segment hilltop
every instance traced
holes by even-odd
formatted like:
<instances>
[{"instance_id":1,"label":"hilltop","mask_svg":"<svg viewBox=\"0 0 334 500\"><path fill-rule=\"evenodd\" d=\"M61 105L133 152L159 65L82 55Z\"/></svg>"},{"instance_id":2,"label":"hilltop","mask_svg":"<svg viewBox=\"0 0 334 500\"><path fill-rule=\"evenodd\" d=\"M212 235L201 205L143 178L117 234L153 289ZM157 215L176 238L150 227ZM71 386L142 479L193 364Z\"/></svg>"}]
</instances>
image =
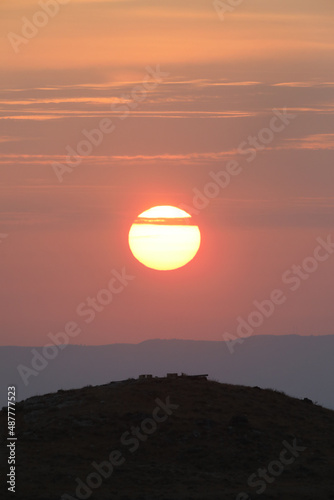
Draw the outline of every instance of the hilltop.
<instances>
[{"instance_id":1,"label":"hilltop","mask_svg":"<svg viewBox=\"0 0 334 500\"><path fill-rule=\"evenodd\" d=\"M53 500L77 498L104 500L247 500L254 498L288 500L334 500L334 412L314 404L309 399L299 400L276 391L218 383L209 379L171 378L131 379L99 386L65 391L30 398L17 404L17 486L16 499L21 500ZM7 414L4 408L0 413L1 432L7 427ZM2 460L1 470L7 474L7 469ZM7 452L2 446L2 459Z\"/></svg>"},{"instance_id":2,"label":"hilltop","mask_svg":"<svg viewBox=\"0 0 334 500\"><path fill-rule=\"evenodd\" d=\"M280 336L258 335L245 339L242 344L236 343L232 354L225 342L171 339L149 340L136 344L113 344L102 346L91 346L69 345L58 353L55 359L43 359L43 347L0 347L0 377L3 389L0 393L0 408L6 404L6 386L16 386L17 402L38 394L45 394L59 390L79 388L89 384L94 385L106 384L111 380L123 380L146 372L161 376L169 372L208 373L210 378L225 383L276 389L298 398L308 398L327 408L334 409L334 366L332 354L334 350L334 335L320 336L312 336L284 335ZM18 366L26 376L22 378L19 373Z\"/></svg>"}]
</instances>

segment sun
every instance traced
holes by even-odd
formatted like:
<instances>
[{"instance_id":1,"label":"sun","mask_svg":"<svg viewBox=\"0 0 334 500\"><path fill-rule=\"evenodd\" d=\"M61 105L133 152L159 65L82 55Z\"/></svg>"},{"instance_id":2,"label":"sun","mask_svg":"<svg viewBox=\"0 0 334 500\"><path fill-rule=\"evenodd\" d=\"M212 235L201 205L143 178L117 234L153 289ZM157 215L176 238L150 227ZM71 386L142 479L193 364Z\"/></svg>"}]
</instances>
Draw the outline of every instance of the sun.
<instances>
[{"instance_id":1,"label":"sun","mask_svg":"<svg viewBox=\"0 0 334 500\"><path fill-rule=\"evenodd\" d=\"M173 206L167 206L165 205L152 207L139 215L132 225L129 232L129 246L134 257L145 266L156 270L165 271L177 269L185 265L193 259L197 253L201 242L201 235L198 226L191 223L191 215L183 210Z\"/></svg>"}]
</instances>

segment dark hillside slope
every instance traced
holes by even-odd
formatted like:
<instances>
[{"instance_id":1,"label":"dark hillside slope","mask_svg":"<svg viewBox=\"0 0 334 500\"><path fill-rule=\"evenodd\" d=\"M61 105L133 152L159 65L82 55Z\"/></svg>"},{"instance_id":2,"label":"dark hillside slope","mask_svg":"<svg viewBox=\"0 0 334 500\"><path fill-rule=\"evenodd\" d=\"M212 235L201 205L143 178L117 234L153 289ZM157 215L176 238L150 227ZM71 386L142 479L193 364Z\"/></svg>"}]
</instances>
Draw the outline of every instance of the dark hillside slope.
<instances>
[{"instance_id":1,"label":"dark hillside slope","mask_svg":"<svg viewBox=\"0 0 334 500\"><path fill-rule=\"evenodd\" d=\"M43 500L85 498L101 500L246 500L252 499L307 500L334 500L334 412L313 404L308 400L298 400L274 391L248 387L227 385L211 381L180 377L176 379L158 378L111 383L106 385L66 391L31 398L17 404L17 489L15 498L19 500ZM1 475L7 474L9 466L3 462L7 451L2 443ZM0 413L1 432L7 427L7 416L4 410Z\"/></svg>"}]
</instances>

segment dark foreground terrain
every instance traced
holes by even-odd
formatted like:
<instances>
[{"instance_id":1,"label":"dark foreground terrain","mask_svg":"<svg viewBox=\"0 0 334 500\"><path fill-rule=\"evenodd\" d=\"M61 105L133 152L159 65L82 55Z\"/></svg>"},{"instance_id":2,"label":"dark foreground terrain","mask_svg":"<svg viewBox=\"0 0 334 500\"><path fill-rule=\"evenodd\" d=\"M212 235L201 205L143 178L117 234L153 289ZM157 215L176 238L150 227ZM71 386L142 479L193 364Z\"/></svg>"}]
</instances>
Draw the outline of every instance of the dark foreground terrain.
<instances>
[{"instance_id":1,"label":"dark foreground terrain","mask_svg":"<svg viewBox=\"0 0 334 500\"><path fill-rule=\"evenodd\" d=\"M310 400L298 400L271 390L221 384L217 382L180 377L176 379L129 380L95 387L64 391L31 398L17 404L16 428L18 438L16 448L16 494L7 492L5 497L26 500L80 499L119 500L248 500L252 499L307 500L334 499L334 412L313 404ZM6 443L1 443L1 486L6 488L6 476L8 472ZM1 433L6 436L7 420L7 408L0 412Z\"/></svg>"}]
</instances>

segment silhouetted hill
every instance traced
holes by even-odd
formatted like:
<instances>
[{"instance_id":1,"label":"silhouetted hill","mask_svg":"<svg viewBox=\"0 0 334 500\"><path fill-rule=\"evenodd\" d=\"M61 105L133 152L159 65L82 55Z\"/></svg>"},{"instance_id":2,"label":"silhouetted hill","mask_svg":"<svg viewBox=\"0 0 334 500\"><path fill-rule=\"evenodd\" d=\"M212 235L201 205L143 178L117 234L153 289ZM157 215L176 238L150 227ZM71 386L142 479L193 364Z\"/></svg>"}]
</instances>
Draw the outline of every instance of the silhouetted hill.
<instances>
[{"instance_id":1,"label":"silhouetted hill","mask_svg":"<svg viewBox=\"0 0 334 500\"><path fill-rule=\"evenodd\" d=\"M307 397L326 407L334 409L334 365L333 361L334 343L334 335L305 337L295 335L281 336L261 336L249 337L241 344L236 344L232 355L224 341L158 340L150 340L137 344L114 344L103 346L84 346L70 345L59 351L55 358L48 360L45 368L30 375L25 386L18 372L17 366L23 365L31 368L34 356L31 347L0 347L0 378L2 382L0 392L0 408L6 404L6 387L15 385L18 401L28 397L64 389L78 388L88 384L97 385L104 384L111 380L120 380L146 373L162 376L169 372L208 373L211 378L227 383L277 389L299 398ZM43 354L43 348L36 347L38 354Z\"/></svg>"},{"instance_id":2,"label":"silhouetted hill","mask_svg":"<svg viewBox=\"0 0 334 500\"><path fill-rule=\"evenodd\" d=\"M77 498L109 500L243 500L259 498L266 500L334 500L334 412L313 404L308 400L297 400L275 391L179 377L175 379L157 378L149 380L131 380L75 390L64 391L28 399L17 405L17 486L16 499L21 500L53 500ZM0 414L1 430L7 427L7 415L3 410ZM78 480L82 487L76 492ZM113 471L109 461L114 460ZM7 473L7 466L1 470Z\"/></svg>"}]
</instances>

